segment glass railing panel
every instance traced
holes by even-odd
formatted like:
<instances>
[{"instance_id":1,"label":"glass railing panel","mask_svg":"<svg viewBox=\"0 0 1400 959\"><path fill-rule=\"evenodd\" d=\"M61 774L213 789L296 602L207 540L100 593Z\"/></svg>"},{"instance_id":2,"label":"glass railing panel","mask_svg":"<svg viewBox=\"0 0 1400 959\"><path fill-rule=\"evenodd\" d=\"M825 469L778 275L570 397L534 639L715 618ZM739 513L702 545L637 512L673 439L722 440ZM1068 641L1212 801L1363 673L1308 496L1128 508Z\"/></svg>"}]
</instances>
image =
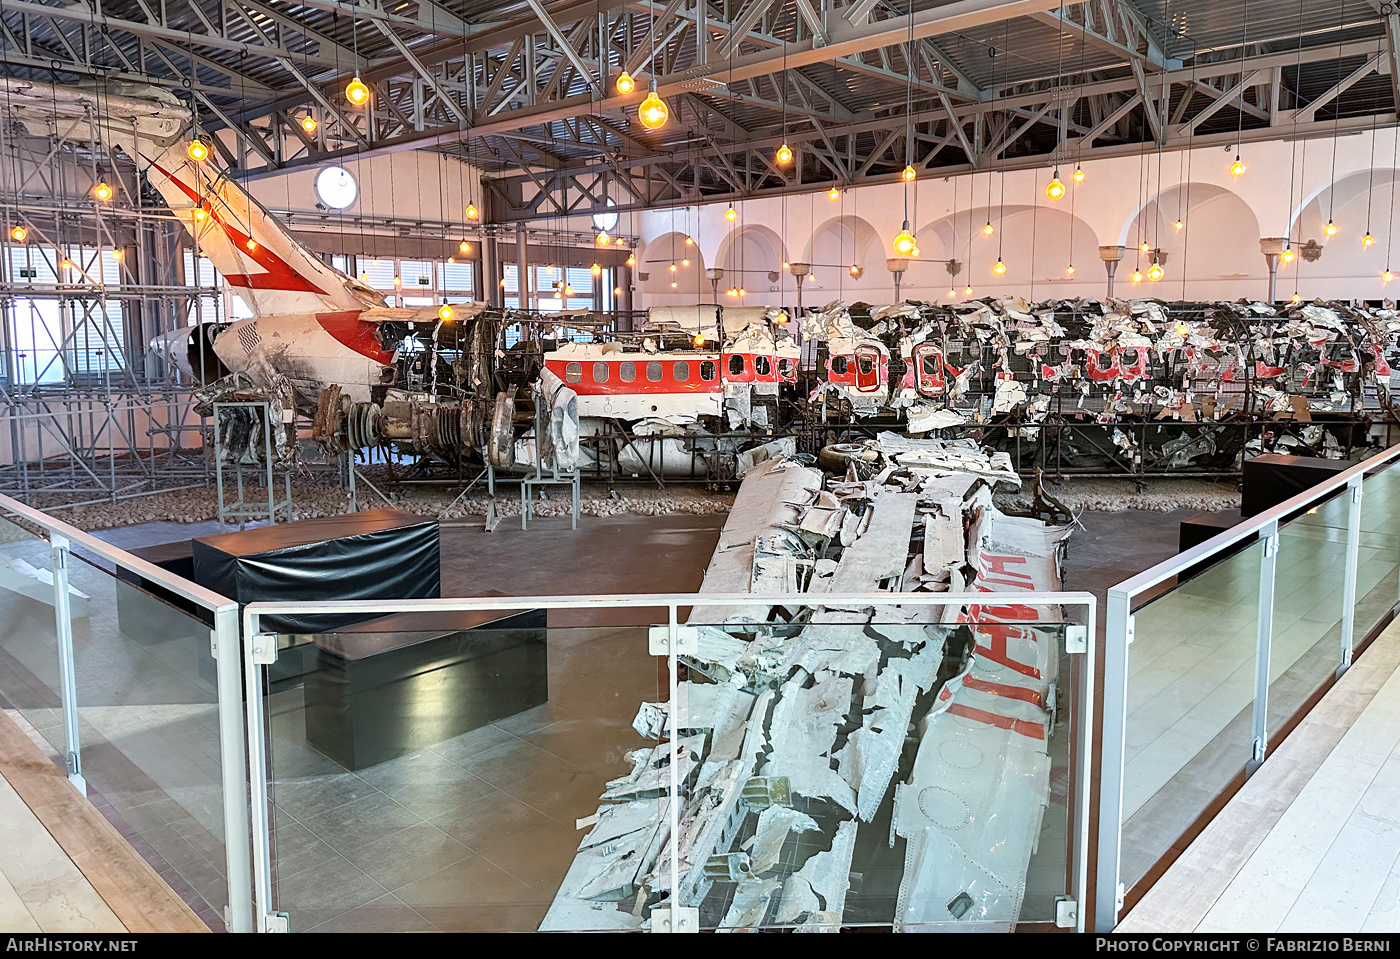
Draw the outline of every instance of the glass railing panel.
<instances>
[{"instance_id":1,"label":"glass railing panel","mask_svg":"<svg viewBox=\"0 0 1400 959\"><path fill-rule=\"evenodd\" d=\"M1359 643L1388 615L1400 598L1400 537L1395 536L1400 527L1400 469L1392 466L1364 478L1360 514L1360 534L1358 554L1354 640Z\"/></svg>"},{"instance_id":2,"label":"glass railing panel","mask_svg":"<svg viewBox=\"0 0 1400 959\"><path fill-rule=\"evenodd\" d=\"M73 639L82 767L91 798L137 849L208 924L218 927L228 902L215 663L211 650L212 614L130 571L105 569L105 562L75 554L69 565L70 585L89 597L87 615L73 617Z\"/></svg>"},{"instance_id":3,"label":"glass railing panel","mask_svg":"<svg viewBox=\"0 0 1400 959\"><path fill-rule=\"evenodd\" d=\"M1341 661L1341 625L1343 616L1345 569L1347 562L1347 532L1350 497L1345 489L1279 528L1279 548L1276 564L1267 717L1267 730L1270 740L1299 712L1323 685L1332 679Z\"/></svg>"},{"instance_id":4,"label":"glass railing panel","mask_svg":"<svg viewBox=\"0 0 1400 959\"><path fill-rule=\"evenodd\" d=\"M1121 880L1129 889L1138 882L1243 770L1252 755L1252 706L1255 684L1261 544L1257 539L1136 611L1134 638L1129 650L1125 752Z\"/></svg>"},{"instance_id":5,"label":"glass railing panel","mask_svg":"<svg viewBox=\"0 0 1400 959\"><path fill-rule=\"evenodd\" d=\"M682 883L681 906L698 908L701 929L829 929L867 927L959 931L1005 930L1055 922L1055 900L1070 893L1071 797L1065 772L1072 767L1071 664L1065 652L1064 626L1027 606L985 607L986 628L942 622L938 606L801 612L788 624L755 626L724 622L718 611L698 607L689 620L702 631L700 653L686 657L687 683L682 692L692 729L711 729L702 769L739 766L732 784L702 776L687 788L681 857L694 877Z\"/></svg>"},{"instance_id":6,"label":"glass railing panel","mask_svg":"<svg viewBox=\"0 0 1400 959\"><path fill-rule=\"evenodd\" d=\"M549 627L558 610L394 614L321 633L304 621L274 619L263 631L282 631L277 663L266 670L274 907L289 914L292 931L448 931L619 930L640 928L645 917L625 858L665 844L668 745L642 732L659 731L665 712L641 704L664 702L669 691L664 659L649 655L647 627ZM628 819L601 812L622 797L637 798ZM587 871L600 863L610 868L602 875Z\"/></svg>"},{"instance_id":7,"label":"glass railing panel","mask_svg":"<svg viewBox=\"0 0 1400 959\"><path fill-rule=\"evenodd\" d=\"M0 511L0 697L38 732L56 756L66 752L59 679L59 658L49 542L13 521L13 515ZM92 606L88 598L70 591L71 610L75 617L87 617Z\"/></svg>"}]
</instances>

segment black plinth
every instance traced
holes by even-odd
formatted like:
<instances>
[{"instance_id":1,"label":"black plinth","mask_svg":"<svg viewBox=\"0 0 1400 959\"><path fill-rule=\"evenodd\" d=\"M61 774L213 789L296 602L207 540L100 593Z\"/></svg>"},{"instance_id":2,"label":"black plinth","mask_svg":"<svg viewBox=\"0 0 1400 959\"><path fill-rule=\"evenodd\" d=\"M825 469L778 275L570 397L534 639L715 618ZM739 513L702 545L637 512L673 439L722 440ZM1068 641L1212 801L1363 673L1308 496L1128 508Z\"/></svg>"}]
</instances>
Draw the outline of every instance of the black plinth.
<instances>
[{"instance_id":1,"label":"black plinth","mask_svg":"<svg viewBox=\"0 0 1400 959\"><path fill-rule=\"evenodd\" d=\"M197 538L193 542L193 569L195 581L238 602L331 601L374 599L437 598L441 587L437 520L391 509L379 509L344 515L307 520ZM264 632L303 633L327 631L366 617L350 615L299 615L268 617L259 624Z\"/></svg>"},{"instance_id":2,"label":"black plinth","mask_svg":"<svg viewBox=\"0 0 1400 959\"><path fill-rule=\"evenodd\" d=\"M1346 460L1335 460L1277 454L1265 454L1244 460L1241 514L1246 517L1257 515L1332 477L1356 464Z\"/></svg>"},{"instance_id":3,"label":"black plinth","mask_svg":"<svg viewBox=\"0 0 1400 959\"><path fill-rule=\"evenodd\" d=\"M1179 552L1184 552L1239 524L1244 519L1239 509L1224 510L1198 513L1181 521L1179 531ZM1178 582L1182 582L1195 576L1221 560L1249 546L1254 540L1248 539L1219 552L1208 561L1186 568L1178 576Z\"/></svg>"},{"instance_id":4,"label":"black plinth","mask_svg":"<svg viewBox=\"0 0 1400 959\"><path fill-rule=\"evenodd\" d=\"M306 739L309 744L348 769L358 770L446 740L548 700L546 610L487 611L398 614L356 624L334 633L308 636L315 666L304 677Z\"/></svg>"},{"instance_id":5,"label":"black plinth","mask_svg":"<svg viewBox=\"0 0 1400 959\"><path fill-rule=\"evenodd\" d=\"M212 628L213 624L212 612L167 589L157 582L123 567L117 567L115 588L119 626L126 637L140 643L166 641L191 635L193 624L190 619L164 607L172 607ZM186 540L129 550L131 554L184 579L192 580L193 567L191 542ZM153 602L152 596L162 602Z\"/></svg>"}]
</instances>

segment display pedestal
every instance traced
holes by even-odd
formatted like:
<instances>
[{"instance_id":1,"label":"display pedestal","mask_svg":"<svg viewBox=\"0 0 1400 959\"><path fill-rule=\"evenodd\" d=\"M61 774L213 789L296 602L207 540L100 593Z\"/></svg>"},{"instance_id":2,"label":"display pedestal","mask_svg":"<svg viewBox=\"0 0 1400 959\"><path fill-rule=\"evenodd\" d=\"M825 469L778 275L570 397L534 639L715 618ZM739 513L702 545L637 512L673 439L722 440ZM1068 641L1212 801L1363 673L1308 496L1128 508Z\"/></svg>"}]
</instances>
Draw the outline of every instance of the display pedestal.
<instances>
[{"instance_id":1,"label":"display pedestal","mask_svg":"<svg viewBox=\"0 0 1400 959\"><path fill-rule=\"evenodd\" d=\"M1320 483L1325 482L1356 464L1347 460L1336 460L1276 454L1265 454L1244 460L1241 514L1246 517L1257 515Z\"/></svg>"},{"instance_id":2,"label":"display pedestal","mask_svg":"<svg viewBox=\"0 0 1400 959\"><path fill-rule=\"evenodd\" d=\"M358 770L446 740L548 700L546 610L524 611L481 611L398 614L358 624L334 633L306 636L314 652L314 666L304 677L306 742L347 769Z\"/></svg>"},{"instance_id":3,"label":"display pedestal","mask_svg":"<svg viewBox=\"0 0 1400 959\"><path fill-rule=\"evenodd\" d=\"M1179 532L1179 552L1184 552L1239 524L1244 518L1238 509L1225 510L1199 513L1181 521ZM1236 553L1249 546L1254 540L1247 540L1230 547L1206 561L1184 569L1178 576L1178 583L1191 579L1228 556Z\"/></svg>"}]
</instances>

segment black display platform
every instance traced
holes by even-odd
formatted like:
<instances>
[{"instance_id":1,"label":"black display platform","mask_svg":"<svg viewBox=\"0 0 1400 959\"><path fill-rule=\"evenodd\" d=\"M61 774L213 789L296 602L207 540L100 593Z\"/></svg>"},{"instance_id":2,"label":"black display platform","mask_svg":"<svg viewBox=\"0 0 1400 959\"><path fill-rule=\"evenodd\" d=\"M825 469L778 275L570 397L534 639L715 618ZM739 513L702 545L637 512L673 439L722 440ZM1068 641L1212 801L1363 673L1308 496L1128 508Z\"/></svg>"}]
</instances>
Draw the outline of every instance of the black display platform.
<instances>
[{"instance_id":1,"label":"black display platform","mask_svg":"<svg viewBox=\"0 0 1400 959\"><path fill-rule=\"evenodd\" d=\"M548 701L546 610L396 613L334 632L297 637L313 653L314 665L304 677L306 743L353 771L442 741Z\"/></svg>"},{"instance_id":2,"label":"black display platform","mask_svg":"<svg viewBox=\"0 0 1400 959\"><path fill-rule=\"evenodd\" d=\"M1244 519L1239 508L1198 513L1181 521L1179 529L1179 552L1184 552L1239 524ZM1178 575L1178 582L1183 582L1195 576L1224 559L1248 547L1255 540L1249 539L1228 548L1205 562L1188 567Z\"/></svg>"},{"instance_id":3,"label":"black display platform","mask_svg":"<svg viewBox=\"0 0 1400 959\"><path fill-rule=\"evenodd\" d=\"M1254 516L1271 508L1355 465L1352 461L1305 457L1269 453L1244 460L1241 505L1241 514L1245 517Z\"/></svg>"},{"instance_id":4,"label":"black display platform","mask_svg":"<svg viewBox=\"0 0 1400 959\"><path fill-rule=\"evenodd\" d=\"M240 603L287 601L335 601L375 599L436 598L440 595L439 541L437 520L392 509L378 509L195 538L193 542L193 580ZM365 617L335 614L266 617L260 624L264 632L293 633L325 632Z\"/></svg>"},{"instance_id":5,"label":"black display platform","mask_svg":"<svg viewBox=\"0 0 1400 959\"><path fill-rule=\"evenodd\" d=\"M194 624L183 613L210 628L214 627L212 612L163 587L158 583L123 567L116 567L115 589L119 627L128 638L140 643L166 641L190 635ZM190 542L186 540L129 550L131 554L182 578L192 581L192 550ZM152 596L180 613L163 609L161 603L153 602Z\"/></svg>"}]
</instances>

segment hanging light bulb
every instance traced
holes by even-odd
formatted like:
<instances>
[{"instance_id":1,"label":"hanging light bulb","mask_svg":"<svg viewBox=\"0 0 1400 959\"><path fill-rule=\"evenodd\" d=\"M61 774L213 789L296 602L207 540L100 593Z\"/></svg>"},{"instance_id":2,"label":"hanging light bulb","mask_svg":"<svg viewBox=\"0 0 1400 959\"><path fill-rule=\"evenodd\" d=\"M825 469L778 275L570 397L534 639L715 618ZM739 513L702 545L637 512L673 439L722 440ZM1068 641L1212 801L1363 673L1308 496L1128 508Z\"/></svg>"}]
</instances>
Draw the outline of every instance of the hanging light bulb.
<instances>
[{"instance_id":1,"label":"hanging light bulb","mask_svg":"<svg viewBox=\"0 0 1400 959\"><path fill-rule=\"evenodd\" d=\"M1077 183L1083 182L1085 178L1085 174L1080 166L1077 165L1073 177L1074 181Z\"/></svg>"},{"instance_id":2,"label":"hanging light bulb","mask_svg":"<svg viewBox=\"0 0 1400 959\"><path fill-rule=\"evenodd\" d=\"M737 213L731 202L725 213L726 220L731 222L735 221L737 217Z\"/></svg>"},{"instance_id":3,"label":"hanging light bulb","mask_svg":"<svg viewBox=\"0 0 1400 959\"><path fill-rule=\"evenodd\" d=\"M793 152L785 140L775 153L775 158L778 165L783 166L792 162L793 158Z\"/></svg>"},{"instance_id":4,"label":"hanging light bulb","mask_svg":"<svg viewBox=\"0 0 1400 959\"><path fill-rule=\"evenodd\" d=\"M115 249L111 251L112 260L119 262L122 258L122 251L119 249Z\"/></svg>"},{"instance_id":5,"label":"hanging light bulb","mask_svg":"<svg viewBox=\"0 0 1400 959\"><path fill-rule=\"evenodd\" d=\"M570 284L566 283L564 288L566 296L573 296L575 292Z\"/></svg>"},{"instance_id":6,"label":"hanging light bulb","mask_svg":"<svg viewBox=\"0 0 1400 959\"><path fill-rule=\"evenodd\" d=\"M837 187L838 186L833 185L828 192L828 196L830 200L835 201L840 198L840 192Z\"/></svg>"},{"instance_id":7,"label":"hanging light bulb","mask_svg":"<svg viewBox=\"0 0 1400 959\"><path fill-rule=\"evenodd\" d=\"M690 265L690 261L688 257L682 259L682 265L687 267Z\"/></svg>"},{"instance_id":8,"label":"hanging light bulb","mask_svg":"<svg viewBox=\"0 0 1400 959\"><path fill-rule=\"evenodd\" d=\"M1181 219L1177 219L1174 224L1174 229L1177 231L1181 231L1184 227L1184 223Z\"/></svg>"},{"instance_id":9,"label":"hanging light bulb","mask_svg":"<svg viewBox=\"0 0 1400 959\"><path fill-rule=\"evenodd\" d=\"M370 98L370 91L367 85L356 75L346 87L346 98L353 106L364 106Z\"/></svg>"},{"instance_id":10,"label":"hanging light bulb","mask_svg":"<svg viewBox=\"0 0 1400 959\"><path fill-rule=\"evenodd\" d=\"M694 242L693 238L688 235L685 239L685 246L693 246Z\"/></svg>"},{"instance_id":11,"label":"hanging light bulb","mask_svg":"<svg viewBox=\"0 0 1400 959\"><path fill-rule=\"evenodd\" d=\"M590 267L590 271L593 276L597 277L601 275L602 269L601 265L595 261Z\"/></svg>"},{"instance_id":12,"label":"hanging light bulb","mask_svg":"<svg viewBox=\"0 0 1400 959\"><path fill-rule=\"evenodd\" d=\"M653 79L652 89L639 108L638 115L641 125L649 130L658 130L666 124L669 116L669 110L666 104L657 94L655 84L655 79Z\"/></svg>"},{"instance_id":13,"label":"hanging light bulb","mask_svg":"<svg viewBox=\"0 0 1400 959\"><path fill-rule=\"evenodd\" d=\"M599 246L605 246L609 244L611 239L610 235L608 234L606 230L602 230L597 234L596 241Z\"/></svg>"},{"instance_id":14,"label":"hanging light bulb","mask_svg":"<svg viewBox=\"0 0 1400 959\"><path fill-rule=\"evenodd\" d=\"M479 217L479 211L474 202L470 202L465 209L465 215L468 220L476 221Z\"/></svg>"},{"instance_id":15,"label":"hanging light bulb","mask_svg":"<svg viewBox=\"0 0 1400 959\"><path fill-rule=\"evenodd\" d=\"M1328 223L1324 229L1325 234L1330 237L1335 236L1338 230L1334 222L1330 218Z\"/></svg>"},{"instance_id":16,"label":"hanging light bulb","mask_svg":"<svg viewBox=\"0 0 1400 959\"><path fill-rule=\"evenodd\" d=\"M957 294L954 288L950 287L948 291L948 295L949 299L955 298Z\"/></svg>"},{"instance_id":17,"label":"hanging light bulb","mask_svg":"<svg viewBox=\"0 0 1400 959\"><path fill-rule=\"evenodd\" d=\"M1230 168L1230 172L1232 176L1238 178L1244 175L1247 169L1246 165L1242 162L1238 152Z\"/></svg>"},{"instance_id":18,"label":"hanging light bulb","mask_svg":"<svg viewBox=\"0 0 1400 959\"><path fill-rule=\"evenodd\" d=\"M858 278L861 274L861 269L859 265L853 263L849 268L850 275L854 278Z\"/></svg>"},{"instance_id":19,"label":"hanging light bulb","mask_svg":"<svg viewBox=\"0 0 1400 959\"><path fill-rule=\"evenodd\" d=\"M1066 269L1066 275L1071 276L1075 274L1075 268L1073 264L1069 264Z\"/></svg>"},{"instance_id":20,"label":"hanging light bulb","mask_svg":"<svg viewBox=\"0 0 1400 959\"><path fill-rule=\"evenodd\" d=\"M1147 273L1149 279L1154 282L1160 280L1164 274L1164 270L1158 261L1154 260Z\"/></svg>"},{"instance_id":21,"label":"hanging light bulb","mask_svg":"<svg viewBox=\"0 0 1400 959\"><path fill-rule=\"evenodd\" d=\"M67 259L63 259L60 264L60 268L66 271L72 269L73 265L71 261Z\"/></svg>"},{"instance_id":22,"label":"hanging light bulb","mask_svg":"<svg viewBox=\"0 0 1400 959\"><path fill-rule=\"evenodd\" d=\"M910 182L916 179L917 174L912 165L906 165L901 174L902 179L906 182Z\"/></svg>"},{"instance_id":23,"label":"hanging light bulb","mask_svg":"<svg viewBox=\"0 0 1400 959\"><path fill-rule=\"evenodd\" d=\"M449 256L446 262L450 264L455 264L456 261L455 256Z\"/></svg>"},{"instance_id":24,"label":"hanging light bulb","mask_svg":"<svg viewBox=\"0 0 1400 959\"><path fill-rule=\"evenodd\" d=\"M1299 303L1301 301L1301 297L1299 293L1295 291L1296 292L1292 295L1291 302L1295 304Z\"/></svg>"},{"instance_id":25,"label":"hanging light bulb","mask_svg":"<svg viewBox=\"0 0 1400 959\"><path fill-rule=\"evenodd\" d=\"M808 273L807 280L815 282L816 278L814 271Z\"/></svg>"},{"instance_id":26,"label":"hanging light bulb","mask_svg":"<svg viewBox=\"0 0 1400 959\"><path fill-rule=\"evenodd\" d=\"M1292 262L1295 257L1294 253L1291 248L1286 248L1282 251L1281 256L1282 261L1286 264Z\"/></svg>"},{"instance_id":27,"label":"hanging light bulb","mask_svg":"<svg viewBox=\"0 0 1400 959\"><path fill-rule=\"evenodd\" d=\"M1374 243L1374 239L1371 233L1368 231L1363 238L1363 247L1370 248Z\"/></svg>"},{"instance_id":28,"label":"hanging light bulb","mask_svg":"<svg viewBox=\"0 0 1400 959\"><path fill-rule=\"evenodd\" d=\"M440 319L445 322L450 321L453 315L453 311L450 305L444 303L443 305L439 307L437 314Z\"/></svg>"},{"instance_id":29,"label":"hanging light bulb","mask_svg":"<svg viewBox=\"0 0 1400 959\"><path fill-rule=\"evenodd\" d=\"M1144 240L1140 247L1141 252L1145 253L1150 252L1150 244Z\"/></svg>"},{"instance_id":30,"label":"hanging light bulb","mask_svg":"<svg viewBox=\"0 0 1400 959\"><path fill-rule=\"evenodd\" d=\"M916 246L911 252L911 257L916 258L920 256L920 249Z\"/></svg>"},{"instance_id":31,"label":"hanging light bulb","mask_svg":"<svg viewBox=\"0 0 1400 959\"><path fill-rule=\"evenodd\" d=\"M393 277L393 285L397 287L401 285L402 281L400 276L397 275Z\"/></svg>"},{"instance_id":32,"label":"hanging light bulb","mask_svg":"<svg viewBox=\"0 0 1400 959\"><path fill-rule=\"evenodd\" d=\"M994 273L999 276L1004 275L1006 271L1006 267L1003 261L999 258L993 268Z\"/></svg>"},{"instance_id":33,"label":"hanging light bulb","mask_svg":"<svg viewBox=\"0 0 1400 959\"><path fill-rule=\"evenodd\" d=\"M360 281L365 283L369 283L369 276L367 272L362 272L359 277ZM502 281L502 285L504 285L504 281Z\"/></svg>"},{"instance_id":34,"label":"hanging light bulb","mask_svg":"<svg viewBox=\"0 0 1400 959\"><path fill-rule=\"evenodd\" d=\"M202 222L206 217L206 210L202 207L196 207L193 214L195 220L198 222Z\"/></svg>"},{"instance_id":35,"label":"hanging light bulb","mask_svg":"<svg viewBox=\"0 0 1400 959\"><path fill-rule=\"evenodd\" d=\"M993 235L994 231L994 227L989 220L984 227L983 230L984 235L989 236Z\"/></svg>"},{"instance_id":36,"label":"hanging light bulb","mask_svg":"<svg viewBox=\"0 0 1400 959\"><path fill-rule=\"evenodd\" d=\"M790 263L784 260L781 265L781 269L785 270L789 269Z\"/></svg>"},{"instance_id":37,"label":"hanging light bulb","mask_svg":"<svg viewBox=\"0 0 1400 959\"><path fill-rule=\"evenodd\" d=\"M620 286L614 286L613 292L615 296L621 295L622 291Z\"/></svg>"},{"instance_id":38,"label":"hanging light bulb","mask_svg":"<svg viewBox=\"0 0 1400 959\"><path fill-rule=\"evenodd\" d=\"M636 263L636 259L635 255L630 255L625 262L628 267L633 267Z\"/></svg>"},{"instance_id":39,"label":"hanging light bulb","mask_svg":"<svg viewBox=\"0 0 1400 959\"><path fill-rule=\"evenodd\" d=\"M16 225L10 230L10 234L13 240L17 242L24 242L27 237L27 230L24 226Z\"/></svg>"},{"instance_id":40,"label":"hanging light bulb","mask_svg":"<svg viewBox=\"0 0 1400 959\"><path fill-rule=\"evenodd\" d=\"M94 196L101 201L109 201L113 195L113 188L104 181L97 183L94 189Z\"/></svg>"},{"instance_id":41,"label":"hanging light bulb","mask_svg":"<svg viewBox=\"0 0 1400 959\"><path fill-rule=\"evenodd\" d=\"M246 249L251 252L256 250L258 246L257 242L252 238L250 237L245 244Z\"/></svg>"},{"instance_id":42,"label":"hanging light bulb","mask_svg":"<svg viewBox=\"0 0 1400 959\"><path fill-rule=\"evenodd\" d=\"M973 295L973 287L969 284L963 291L965 296L969 296Z\"/></svg>"},{"instance_id":43,"label":"hanging light bulb","mask_svg":"<svg viewBox=\"0 0 1400 959\"><path fill-rule=\"evenodd\" d=\"M553 298L557 300L561 300L563 296L562 290L556 286L553 293Z\"/></svg>"},{"instance_id":44,"label":"hanging light bulb","mask_svg":"<svg viewBox=\"0 0 1400 959\"><path fill-rule=\"evenodd\" d=\"M912 255L917 245L914 237L910 232L909 220L904 220L901 232L893 239L892 248L896 255L900 257L908 257Z\"/></svg>"},{"instance_id":45,"label":"hanging light bulb","mask_svg":"<svg viewBox=\"0 0 1400 959\"><path fill-rule=\"evenodd\" d=\"M636 88L636 84L635 80L625 68L619 75L616 81L616 89L619 94L626 95L633 93Z\"/></svg>"},{"instance_id":46,"label":"hanging light bulb","mask_svg":"<svg viewBox=\"0 0 1400 959\"><path fill-rule=\"evenodd\" d=\"M747 290L741 286L738 291L738 294L741 298L747 296Z\"/></svg>"},{"instance_id":47,"label":"hanging light bulb","mask_svg":"<svg viewBox=\"0 0 1400 959\"><path fill-rule=\"evenodd\" d=\"M187 146L186 151L188 158L195 162L201 162L208 158L209 152L208 146L201 139L194 139Z\"/></svg>"},{"instance_id":48,"label":"hanging light bulb","mask_svg":"<svg viewBox=\"0 0 1400 959\"><path fill-rule=\"evenodd\" d=\"M1045 195L1052 201L1057 201L1063 198L1066 192L1066 187L1060 179L1058 173L1058 169L1056 169L1051 180L1045 189Z\"/></svg>"},{"instance_id":49,"label":"hanging light bulb","mask_svg":"<svg viewBox=\"0 0 1400 959\"><path fill-rule=\"evenodd\" d=\"M677 288L677 282L673 280L672 282L671 280L670 286L673 290Z\"/></svg>"},{"instance_id":50,"label":"hanging light bulb","mask_svg":"<svg viewBox=\"0 0 1400 959\"><path fill-rule=\"evenodd\" d=\"M677 266L674 262L669 265L669 271L673 273L677 272Z\"/></svg>"},{"instance_id":51,"label":"hanging light bulb","mask_svg":"<svg viewBox=\"0 0 1400 959\"><path fill-rule=\"evenodd\" d=\"M469 241L464 240L459 243L459 252L466 254L470 253L471 247Z\"/></svg>"},{"instance_id":52,"label":"hanging light bulb","mask_svg":"<svg viewBox=\"0 0 1400 959\"><path fill-rule=\"evenodd\" d=\"M300 122L302 129L308 134L314 133L318 126L317 120L312 116L308 114Z\"/></svg>"},{"instance_id":53,"label":"hanging light bulb","mask_svg":"<svg viewBox=\"0 0 1400 959\"><path fill-rule=\"evenodd\" d=\"M1140 283L1143 277L1141 271L1135 269L1131 277L1132 283Z\"/></svg>"},{"instance_id":54,"label":"hanging light bulb","mask_svg":"<svg viewBox=\"0 0 1400 959\"><path fill-rule=\"evenodd\" d=\"M1391 282L1394 278L1394 275L1388 267L1387 267L1382 276L1383 281L1387 283Z\"/></svg>"}]
</instances>

